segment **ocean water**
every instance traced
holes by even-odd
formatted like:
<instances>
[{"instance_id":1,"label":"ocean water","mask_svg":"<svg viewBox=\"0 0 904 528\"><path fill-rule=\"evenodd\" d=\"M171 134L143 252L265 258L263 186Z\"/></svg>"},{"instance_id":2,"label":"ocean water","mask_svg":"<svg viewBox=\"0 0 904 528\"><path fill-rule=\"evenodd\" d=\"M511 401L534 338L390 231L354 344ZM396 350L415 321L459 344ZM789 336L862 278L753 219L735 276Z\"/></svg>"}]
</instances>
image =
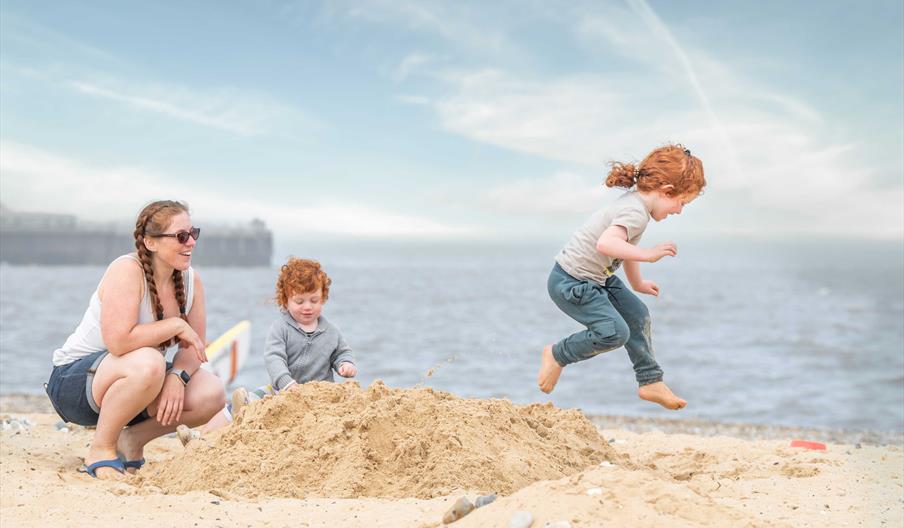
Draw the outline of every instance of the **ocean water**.
<instances>
[{"instance_id":1,"label":"ocean water","mask_svg":"<svg viewBox=\"0 0 904 528\"><path fill-rule=\"evenodd\" d=\"M466 397L506 397L517 403L550 402L562 407L577 407L588 413L700 418L720 421L894 431L904 431L904 269L901 243L778 243L727 241L683 242L679 257L641 266L644 276L660 283L661 297L642 296L652 312L654 347L668 384L690 404L678 414L637 399L632 367L623 348L566 368L553 395L544 395L535 387L541 347L581 328L550 302L545 285L557 244L509 245L299 245L293 253L321 260L334 282L323 314L340 327L357 356L360 383L365 386L377 379L398 387L425 385ZM100 267L12 267L0 265L0 393L40 393L51 369L51 354L77 325L104 270ZM261 355L268 326L279 312L271 300L278 267L249 269L201 268L207 296L209 341L243 318L252 320L253 354L235 383L251 387L269 382Z\"/></svg>"}]
</instances>

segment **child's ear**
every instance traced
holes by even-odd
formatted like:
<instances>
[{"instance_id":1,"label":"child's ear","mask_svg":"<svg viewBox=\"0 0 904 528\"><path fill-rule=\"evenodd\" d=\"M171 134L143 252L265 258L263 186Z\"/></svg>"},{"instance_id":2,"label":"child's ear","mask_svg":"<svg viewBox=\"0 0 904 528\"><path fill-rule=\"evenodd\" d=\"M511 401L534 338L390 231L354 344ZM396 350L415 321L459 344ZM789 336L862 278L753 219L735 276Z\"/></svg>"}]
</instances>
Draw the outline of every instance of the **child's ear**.
<instances>
[{"instance_id":1,"label":"child's ear","mask_svg":"<svg viewBox=\"0 0 904 528\"><path fill-rule=\"evenodd\" d=\"M662 186L659 190L664 194L671 196L675 189L675 186L671 184L667 184Z\"/></svg>"}]
</instances>

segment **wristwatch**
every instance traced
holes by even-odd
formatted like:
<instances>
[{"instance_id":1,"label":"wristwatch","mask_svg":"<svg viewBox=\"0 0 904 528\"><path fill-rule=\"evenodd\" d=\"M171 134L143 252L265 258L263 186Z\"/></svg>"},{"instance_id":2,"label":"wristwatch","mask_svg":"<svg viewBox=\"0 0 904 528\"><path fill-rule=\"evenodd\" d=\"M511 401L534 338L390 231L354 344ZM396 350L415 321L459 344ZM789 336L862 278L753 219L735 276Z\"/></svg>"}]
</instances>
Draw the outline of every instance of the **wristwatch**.
<instances>
[{"instance_id":1,"label":"wristwatch","mask_svg":"<svg viewBox=\"0 0 904 528\"><path fill-rule=\"evenodd\" d=\"M173 369L169 373L177 375L180 380L184 386L188 384L191 378L191 377L188 373L181 369Z\"/></svg>"}]
</instances>

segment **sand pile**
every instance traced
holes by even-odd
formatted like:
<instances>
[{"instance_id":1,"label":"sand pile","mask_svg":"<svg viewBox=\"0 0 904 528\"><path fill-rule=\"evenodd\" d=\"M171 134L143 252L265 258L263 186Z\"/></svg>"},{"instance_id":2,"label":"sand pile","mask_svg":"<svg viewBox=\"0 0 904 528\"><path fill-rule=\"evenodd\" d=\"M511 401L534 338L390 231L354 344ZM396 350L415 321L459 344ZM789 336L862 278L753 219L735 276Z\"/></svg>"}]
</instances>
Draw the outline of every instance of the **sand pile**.
<instances>
[{"instance_id":1,"label":"sand pile","mask_svg":"<svg viewBox=\"0 0 904 528\"><path fill-rule=\"evenodd\" d=\"M185 453L146 469L141 485L157 487L171 494L199 490L223 495L297 497L316 496L345 497L436 497L463 490L509 494L536 481L562 478L605 460L620 458L579 411L555 409L551 404L519 406L505 400L463 399L427 388L393 389L378 381L363 391L354 381L341 384L310 382L295 390L248 405L222 435L191 443Z\"/></svg>"}]
</instances>

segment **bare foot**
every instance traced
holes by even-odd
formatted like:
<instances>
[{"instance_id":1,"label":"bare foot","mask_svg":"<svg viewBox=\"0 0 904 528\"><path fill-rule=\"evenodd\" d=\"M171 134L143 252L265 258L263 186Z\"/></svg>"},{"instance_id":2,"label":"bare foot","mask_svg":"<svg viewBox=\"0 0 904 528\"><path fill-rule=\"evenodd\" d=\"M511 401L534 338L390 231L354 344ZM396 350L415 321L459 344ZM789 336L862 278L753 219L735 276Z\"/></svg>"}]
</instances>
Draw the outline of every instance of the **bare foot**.
<instances>
[{"instance_id":1,"label":"bare foot","mask_svg":"<svg viewBox=\"0 0 904 528\"><path fill-rule=\"evenodd\" d=\"M659 404L668 409L677 410L684 408L687 404L685 400L675 395L668 387L665 383L661 381L641 386L638 390L638 396L642 399Z\"/></svg>"},{"instance_id":2,"label":"bare foot","mask_svg":"<svg viewBox=\"0 0 904 528\"><path fill-rule=\"evenodd\" d=\"M140 445L133 441L128 429L124 429L120 434L117 444L117 455L121 454L125 461L137 461L143 458L143 445ZM131 474L135 474L137 472L137 468L127 468L126 471Z\"/></svg>"},{"instance_id":3,"label":"bare foot","mask_svg":"<svg viewBox=\"0 0 904 528\"><path fill-rule=\"evenodd\" d=\"M188 427L188 426L184 424L178 425L176 430L177 436L184 448L193 440L201 438L201 433Z\"/></svg>"},{"instance_id":4,"label":"bare foot","mask_svg":"<svg viewBox=\"0 0 904 528\"><path fill-rule=\"evenodd\" d=\"M240 411L245 405L249 403L249 395L247 390L243 387L238 387L232 392L231 399L232 408L231 413L233 417L237 417Z\"/></svg>"},{"instance_id":5,"label":"bare foot","mask_svg":"<svg viewBox=\"0 0 904 528\"><path fill-rule=\"evenodd\" d=\"M96 448L92 446L84 460L85 467L102 460L109 460L116 459L117 455L115 449L110 449ZM96 478L104 480L122 480L126 478L124 474L113 468L109 467L100 467L95 470Z\"/></svg>"},{"instance_id":6,"label":"bare foot","mask_svg":"<svg viewBox=\"0 0 904 528\"><path fill-rule=\"evenodd\" d=\"M538 375L538 385L541 391L545 393L551 393L555 387L563 369L556 361L552 353L552 345L547 345L543 350L541 357L541 366Z\"/></svg>"}]
</instances>

